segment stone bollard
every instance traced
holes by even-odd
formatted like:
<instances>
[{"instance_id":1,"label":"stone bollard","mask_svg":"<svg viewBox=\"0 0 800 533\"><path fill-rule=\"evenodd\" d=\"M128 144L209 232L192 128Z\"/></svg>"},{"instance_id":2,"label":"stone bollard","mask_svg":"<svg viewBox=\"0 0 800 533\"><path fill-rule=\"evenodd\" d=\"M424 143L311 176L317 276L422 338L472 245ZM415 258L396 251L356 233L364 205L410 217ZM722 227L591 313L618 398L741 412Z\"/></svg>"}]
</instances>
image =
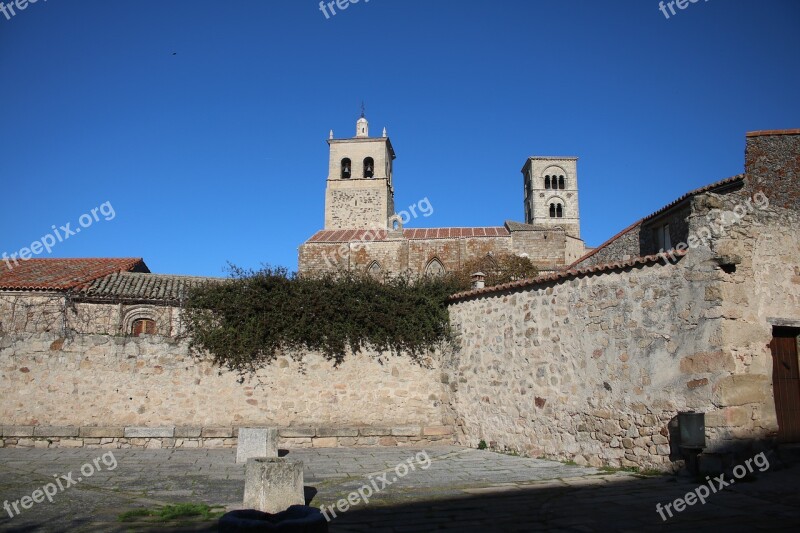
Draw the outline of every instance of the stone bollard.
<instances>
[{"instance_id":1,"label":"stone bollard","mask_svg":"<svg viewBox=\"0 0 800 533\"><path fill-rule=\"evenodd\" d=\"M240 428L238 434L236 463L246 463L248 459L256 457L265 458L274 458L278 457L278 430L275 428Z\"/></svg>"},{"instance_id":2,"label":"stone bollard","mask_svg":"<svg viewBox=\"0 0 800 533\"><path fill-rule=\"evenodd\" d=\"M273 514L287 510L291 505L305 505L303 473L303 463L299 461L293 461L281 458L262 458L250 458L246 465L244 500L243 504L245 509L251 509Z\"/></svg>"}]
</instances>

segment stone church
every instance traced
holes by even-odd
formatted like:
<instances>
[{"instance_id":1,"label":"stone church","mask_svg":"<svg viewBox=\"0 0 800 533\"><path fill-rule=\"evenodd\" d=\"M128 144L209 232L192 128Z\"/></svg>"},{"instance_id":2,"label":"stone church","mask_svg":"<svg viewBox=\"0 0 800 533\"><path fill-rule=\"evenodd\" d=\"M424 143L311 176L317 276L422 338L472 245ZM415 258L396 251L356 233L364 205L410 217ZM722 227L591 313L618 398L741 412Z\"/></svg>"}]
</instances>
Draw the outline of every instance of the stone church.
<instances>
[{"instance_id":1,"label":"stone church","mask_svg":"<svg viewBox=\"0 0 800 533\"><path fill-rule=\"evenodd\" d=\"M410 217L397 214L394 207L393 162L397 156L384 128L382 137L370 137L368 121L363 114L356 124L356 135L351 138L334 138L332 131L328 141L330 154L325 201L324 228L316 233L299 248L298 270L302 274L329 272L341 269L365 271L375 275L404 273L436 275L460 269L467 261L488 255L511 254L528 257L542 271L556 271L572 263L588 251L580 235L576 157L529 157L522 168L524 191L524 223L507 221L500 227L450 227L415 229L404 228L403 224Z\"/></svg>"}]
</instances>

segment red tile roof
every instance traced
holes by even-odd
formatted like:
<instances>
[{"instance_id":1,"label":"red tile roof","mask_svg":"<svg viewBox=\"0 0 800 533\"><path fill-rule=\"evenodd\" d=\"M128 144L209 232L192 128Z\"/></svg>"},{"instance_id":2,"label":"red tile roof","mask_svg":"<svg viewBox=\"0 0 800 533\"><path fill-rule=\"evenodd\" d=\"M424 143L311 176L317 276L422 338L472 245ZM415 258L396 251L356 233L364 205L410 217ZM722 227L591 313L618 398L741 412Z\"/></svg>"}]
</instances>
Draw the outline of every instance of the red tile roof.
<instances>
[{"instance_id":1,"label":"red tile roof","mask_svg":"<svg viewBox=\"0 0 800 533\"><path fill-rule=\"evenodd\" d=\"M470 227L466 228L460 227L436 228L404 229L403 234L404 238L411 240L439 239L477 237L501 237L511 235L506 227ZM361 240L366 241L379 241L386 240L390 234L387 230L320 230L306 242L325 243L334 243L349 242Z\"/></svg>"},{"instance_id":2,"label":"red tile roof","mask_svg":"<svg viewBox=\"0 0 800 533\"><path fill-rule=\"evenodd\" d=\"M800 135L800 129L785 129L783 130L770 130L752 131L746 133L746 137L771 136L772 135Z\"/></svg>"},{"instance_id":3,"label":"red tile roof","mask_svg":"<svg viewBox=\"0 0 800 533\"><path fill-rule=\"evenodd\" d=\"M127 272L131 271L150 272L142 258L80 258L78 259L32 259L15 263L10 260L10 269L8 263L0 261L0 289L11 290L66 290L81 286L100 278L116 272Z\"/></svg>"},{"instance_id":4,"label":"red tile roof","mask_svg":"<svg viewBox=\"0 0 800 533\"><path fill-rule=\"evenodd\" d=\"M676 250L669 252L669 256L659 254L633 258L625 261L614 262L577 269L571 269L551 274L539 276L535 278L519 280L499 285L466 291L452 295L448 300L452 302L468 299L479 296L500 292L534 287L540 285L588 275L608 272L616 270L621 270L642 265L652 264L661 261L671 261L673 257L679 259L687 254L687 250Z\"/></svg>"},{"instance_id":5,"label":"red tile roof","mask_svg":"<svg viewBox=\"0 0 800 533\"><path fill-rule=\"evenodd\" d=\"M568 268L572 268L594 255L645 222L665 212L689 198L702 193L722 189L740 184L744 179L744 175L740 174L710 184L691 191L681 196L677 199L631 225L603 243L599 246L572 263Z\"/></svg>"}]
</instances>

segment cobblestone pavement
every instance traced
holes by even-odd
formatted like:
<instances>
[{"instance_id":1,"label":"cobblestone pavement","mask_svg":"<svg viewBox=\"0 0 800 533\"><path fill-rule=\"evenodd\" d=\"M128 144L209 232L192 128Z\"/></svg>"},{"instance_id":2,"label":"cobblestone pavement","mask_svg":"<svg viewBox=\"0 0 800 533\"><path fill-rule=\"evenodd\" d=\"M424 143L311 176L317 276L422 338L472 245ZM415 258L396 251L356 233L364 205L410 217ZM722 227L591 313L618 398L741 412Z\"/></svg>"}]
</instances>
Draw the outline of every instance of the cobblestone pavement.
<instances>
[{"instance_id":1,"label":"cobblestone pavement","mask_svg":"<svg viewBox=\"0 0 800 533\"><path fill-rule=\"evenodd\" d=\"M742 481L708 497L705 505L696 504L664 522L656 511L656 503L667 504L697 487L699 481L671 476L644 477L627 473L611 473L553 462L456 447L432 447L425 450L431 466L420 449L396 448L291 450L289 457L305 462L305 482L312 505L331 505L384 473L389 485L372 496L368 504L361 503L331 520L331 531L411 532L445 530L472 531L615 531L724 529L728 531L787 530L800 526L800 466L770 468L748 483ZM0 508L0 531L215 531L214 522L185 525L122 524L116 520L121 512L143 507L152 509L162 504L188 502L239 508L243 492L244 466L235 464L235 450L112 450L114 462L109 455L92 465L93 475L84 477L89 465L108 451L87 449L0 449L0 503L17 501L54 480L54 476L71 474L75 484L59 493L12 518ZM398 464L415 465L405 476Z\"/></svg>"}]
</instances>

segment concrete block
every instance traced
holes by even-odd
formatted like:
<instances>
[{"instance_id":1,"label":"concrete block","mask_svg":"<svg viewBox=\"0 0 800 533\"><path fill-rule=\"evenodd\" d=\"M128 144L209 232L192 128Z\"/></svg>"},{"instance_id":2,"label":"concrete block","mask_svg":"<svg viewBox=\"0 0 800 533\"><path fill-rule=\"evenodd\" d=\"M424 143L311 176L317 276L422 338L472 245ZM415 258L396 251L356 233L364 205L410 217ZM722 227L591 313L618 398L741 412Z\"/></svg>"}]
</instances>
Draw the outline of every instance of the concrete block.
<instances>
[{"instance_id":1,"label":"concrete block","mask_svg":"<svg viewBox=\"0 0 800 533\"><path fill-rule=\"evenodd\" d=\"M292 505L305 505L303 471L303 463L276 457L256 457L247 460L246 465L244 498L243 505L245 509L253 509L272 514L284 511Z\"/></svg>"},{"instance_id":2,"label":"concrete block","mask_svg":"<svg viewBox=\"0 0 800 533\"><path fill-rule=\"evenodd\" d=\"M346 437L355 437L359 435L359 430L355 428L318 428L316 431L316 437L333 437L337 436Z\"/></svg>"},{"instance_id":3,"label":"concrete block","mask_svg":"<svg viewBox=\"0 0 800 533\"><path fill-rule=\"evenodd\" d=\"M87 438L120 438L124 437L124 427L81 427L79 436Z\"/></svg>"},{"instance_id":4,"label":"concrete block","mask_svg":"<svg viewBox=\"0 0 800 533\"><path fill-rule=\"evenodd\" d=\"M3 426L3 437L28 437L33 436L34 430L34 426Z\"/></svg>"},{"instance_id":5,"label":"concrete block","mask_svg":"<svg viewBox=\"0 0 800 533\"><path fill-rule=\"evenodd\" d=\"M277 458L278 454L277 441L278 443L278 432L277 428L239 428L236 463L245 463L252 458Z\"/></svg>"},{"instance_id":6,"label":"concrete block","mask_svg":"<svg viewBox=\"0 0 800 533\"><path fill-rule=\"evenodd\" d=\"M196 438L200 437L203 428L199 427L176 427L174 435L177 438Z\"/></svg>"},{"instance_id":7,"label":"concrete block","mask_svg":"<svg viewBox=\"0 0 800 533\"><path fill-rule=\"evenodd\" d=\"M129 438L170 438L174 437L174 427L126 427L124 431L124 437Z\"/></svg>"},{"instance_id":8,"label":"concrete block","mask_svg":"<svg viewBox=\"0 0 800 533\"><path fill-rule=\"evenodd\" d=\"M34 430L34 436L41 437L78 437L80 433L80 427L62 426L37 426Z\"/></svg>"},{"instance_id":9,"label":"concrete block","mask_svg":"<svg viewBox=\"0 0 800 533\"><path fill-rule=\"evenodd\" d=\"M279 430L280 437L291 438L307 438L316 436L316 430L313 428L283 428Z\"/></svg>"}]
</instances>

